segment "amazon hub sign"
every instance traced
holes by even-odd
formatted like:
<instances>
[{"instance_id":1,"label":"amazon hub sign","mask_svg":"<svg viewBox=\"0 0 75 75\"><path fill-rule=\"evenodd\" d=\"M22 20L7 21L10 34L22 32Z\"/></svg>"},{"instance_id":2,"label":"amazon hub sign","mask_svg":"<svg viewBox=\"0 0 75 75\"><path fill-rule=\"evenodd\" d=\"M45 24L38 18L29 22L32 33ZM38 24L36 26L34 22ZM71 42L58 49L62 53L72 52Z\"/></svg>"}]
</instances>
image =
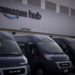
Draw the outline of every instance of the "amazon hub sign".
<instances>
[{"instance_id":1,"label":"amazon hub sign","mask_svg":"<svg viewBox=\"0 0 75 75\"><path fill-rule=\"evenodd\" d=\"M14 18L19 18L20 16L23 17L28 17L33 19L40 20L41 18L41 16L39 12L33 13L31 10L25 11L18 10L9 8L8 7L0 6L0 13L3 13L3 15L11 19ZM13 14L14 16L15 17L12 16Z\"/></svg>"}]
</instances>

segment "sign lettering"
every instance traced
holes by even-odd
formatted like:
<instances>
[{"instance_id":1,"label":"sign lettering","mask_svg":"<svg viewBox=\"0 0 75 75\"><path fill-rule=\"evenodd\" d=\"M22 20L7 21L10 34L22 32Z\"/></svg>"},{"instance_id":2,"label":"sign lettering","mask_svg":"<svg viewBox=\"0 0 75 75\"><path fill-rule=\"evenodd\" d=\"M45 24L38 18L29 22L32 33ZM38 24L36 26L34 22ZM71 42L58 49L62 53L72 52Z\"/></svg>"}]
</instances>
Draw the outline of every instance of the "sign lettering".
<instances>
[{"instance_id":1,"label":"sign lettering","mask_svg":"<svg viewBox=\"0 0 75 75\"><path fill-rule=\"evenodd\" d=\"M9 7L0 6L0 13L2 13L7 17L8 16L9 18L9 15L6 14L8 14L17 16L19 19L19 15L21 17L28 17L34 19L40 20L41 18L41 16L39 12L34 13L30 10L26 11L28 12L24 11L23 11L15 9L7 8Z\"/></svg>"}]
</instances>

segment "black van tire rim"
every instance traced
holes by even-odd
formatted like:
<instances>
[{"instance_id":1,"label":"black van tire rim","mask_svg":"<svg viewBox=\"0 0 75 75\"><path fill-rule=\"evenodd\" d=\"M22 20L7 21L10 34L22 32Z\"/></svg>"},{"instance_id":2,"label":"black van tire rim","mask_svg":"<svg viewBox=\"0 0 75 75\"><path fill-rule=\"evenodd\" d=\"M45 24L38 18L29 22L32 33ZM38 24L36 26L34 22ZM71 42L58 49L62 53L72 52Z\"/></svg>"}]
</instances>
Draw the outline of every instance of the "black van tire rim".
<instances>
[{"instance_id":1,"label":"black van tire rim","mask_svg":"<svg viewBox=\"0 0 75 75\"><path fill-rule=\"evenodd\" d=\"M44 74L43 69L40 69L40 68L36 70L36 75L43 75Z\"/></svg>"}]
</instances>

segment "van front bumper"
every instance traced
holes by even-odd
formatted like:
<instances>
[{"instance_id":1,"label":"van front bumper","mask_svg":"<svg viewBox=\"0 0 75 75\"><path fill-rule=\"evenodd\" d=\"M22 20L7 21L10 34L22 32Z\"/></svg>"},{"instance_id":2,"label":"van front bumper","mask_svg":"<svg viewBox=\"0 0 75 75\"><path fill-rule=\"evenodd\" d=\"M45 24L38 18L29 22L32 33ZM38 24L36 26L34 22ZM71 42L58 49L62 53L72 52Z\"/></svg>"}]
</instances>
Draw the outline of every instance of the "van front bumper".
<instances>
[{"instance_id":1,"label":"van front bumper","mask_svg":"<svg viewBox=\"0 0 75 75\"><path fill-rule=\"evenodd\" d=\"M27 65L23 66L18 67L20 66L17 67L13 67L5 68L0 68L0 75L28 75L29 70L29 66Z\"/></svg>"},{"instance_id":2,"label":"van front bumper","mask_svg":"<svg viewBox=\"0 0 75 75\"><path fill-rule=\"evenodd\" d=\"M65 61L67 62L48 62L45 67L46 67L46 71L48 72L61 73L67 73L71 70L72 66L71 68L71 62L69 61Z\"/></svg>"}]
</instances>

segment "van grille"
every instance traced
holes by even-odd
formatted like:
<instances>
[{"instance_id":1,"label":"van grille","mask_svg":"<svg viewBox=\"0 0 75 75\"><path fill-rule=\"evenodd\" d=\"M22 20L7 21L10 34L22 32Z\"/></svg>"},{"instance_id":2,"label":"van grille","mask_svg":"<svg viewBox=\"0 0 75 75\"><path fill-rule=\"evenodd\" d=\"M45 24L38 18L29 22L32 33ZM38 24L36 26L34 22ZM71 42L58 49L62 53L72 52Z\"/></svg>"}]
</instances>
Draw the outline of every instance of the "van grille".
<instances>
[{"instance_id":1,"label":"van grille","mask_svg":"<svg viewBox=\"0 0 75 75\"><path fill-rule=\"evenodd\" d=\"M23 59L16 57L16 60L15 57L10 57L10 60L7 56L7 58L4 57L3 59L0 59L0 68L5 68L12 67L23 66L25 66L19 63L25 63L24 59ZM11 62L11 63L10 64L10 62Z\"/></svg>"},{"instance_id":2,"label":"van grille","mask_svg":"<svg viewBox=\"0 0 75 75\"><path fill-rule=\"evenodd\" d=\"M24 74L25 72L25 68L20 68L18 69L13 69L5 70L3 71L4 75L13 75Z\"/></svg>"}]
</instances>

